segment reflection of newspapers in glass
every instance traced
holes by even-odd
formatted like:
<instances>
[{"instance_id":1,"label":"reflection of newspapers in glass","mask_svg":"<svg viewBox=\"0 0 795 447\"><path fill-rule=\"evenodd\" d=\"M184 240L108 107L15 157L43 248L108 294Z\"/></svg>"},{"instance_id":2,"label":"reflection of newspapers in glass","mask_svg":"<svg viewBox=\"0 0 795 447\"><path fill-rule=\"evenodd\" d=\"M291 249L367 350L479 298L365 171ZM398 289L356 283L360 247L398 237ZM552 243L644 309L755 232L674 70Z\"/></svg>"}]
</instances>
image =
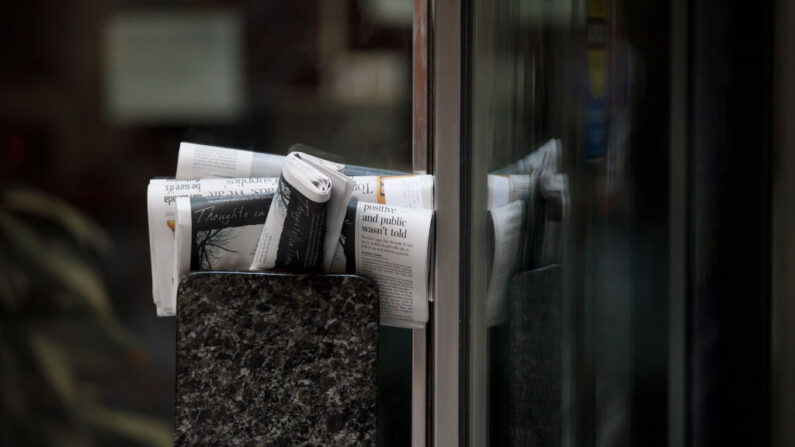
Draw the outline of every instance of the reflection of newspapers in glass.
<instances>
[{"instance_id":1,"label":"reflection of newspapers in glass","mask_svg":"<svg viewBox=\"0 0 795 447\"><path fill-rule=\"evenodd\" d=\"M491 174L487 176L488 196L487 209L499 208L517 200L527 200L532 198L535 188L536 176L524 174L520 175L496 174Z\"/></svg>"},{"instance_id":2,"label":"reflection of newspapers in glass","mask_svg":"<svg viewBox=\"0 0 795 447\"><path fill-rule=\"evenodd\" d=\"M491 218L489 222L490 237L493 242L492 250L490 254L491 261L491 270L488 283L487 302L487 326L498 325L506 319L506 306L510 280L518 268L520 251L522 239L522 230L525 217L525 201L518 200L504 206L488 211Z\"/></svg>"},{"instance_id":3,"label":"reflection of newspapers in glass","mask_svg":"<svg viewBox=\"0 0 795 447\"><path fill-rule=\"evenodd\" d=\"M377 203L416 209L433 209L433 195L434 181L432 175L403 175L399 176L361 176L353 177L355 183L352 197L364 202Z\"/></svg>"},{"instance_id":4,"label":"reflection of newspapers in glass","mask_svg":"<svg viewBox=\"0 0 795 447\"><path fill-rule=\"evenodd\" d=\"M563 238L565 226L568 221L569 207L568 181L566 174L554 174L542 179L540 188L543 199L543 218L541 231L542 235L537 252L537 265L541 266L559 263L562 258L562 252Z\"/></svg>"},{"instance_id":5,"label":"reflection of newspapers in glass","mask_svg":"<svg viewBox=\"0 0 795 447\"><path fill-rule=\"evenodd\" d=\"M179 279L190 271L213 270L242 270L250 267L262 229L273 199L273 195L250 195L239 197L213 198L177 198L177 204L173 270L173 280L170 299L170 309L176 311L176 297Z\"/></svg>"},{"instance_id":6,"label":"reflection of newspapers in glass","mask_svg":"<svg viewBox=\"0 0 795 447\"><path fill-rule=\"evenodd\" d=\"M164 304L169 302L173 280L171 276L173 262L176 201L178 197L227 197L248 194L274 194L278 178L235 178L233 179L193 179L189 180L159 179L150 180L147 190L147 204L149 231L150 254L152 267L153 299L158 309L158 315L173 314L173 310L161 309Z\"/></svg>"},{"instance_id":7,"label":"reflection of newspapers in glass","mask_svg":"<svg viewBox=\"0 0 795 447\"><path fill-rule=\"evenodd\" d=\"M372 278L378 286L381 300L381 324L400 327L423 327L428 320L428 306L430 274L430 248L433 214L433 210L412 209L352 200L349 205L340 241L341 248L336 253L333 272L357 273Z\"/></svg>"},{"instance_id":8,"label":"reflection of newspapers in glass","mask_svg":"<svg viewBox=\"0 0 795 447\"><path fill-rule=\"evenodd\" d=\"M551 139L543 145L526 156L508 166L499 169L492 172L492 174L531 174L538 171L545 165L549 166L554 165L556 169L562 153L562 142L558 139Z\"/></svg>"}]
</instances>

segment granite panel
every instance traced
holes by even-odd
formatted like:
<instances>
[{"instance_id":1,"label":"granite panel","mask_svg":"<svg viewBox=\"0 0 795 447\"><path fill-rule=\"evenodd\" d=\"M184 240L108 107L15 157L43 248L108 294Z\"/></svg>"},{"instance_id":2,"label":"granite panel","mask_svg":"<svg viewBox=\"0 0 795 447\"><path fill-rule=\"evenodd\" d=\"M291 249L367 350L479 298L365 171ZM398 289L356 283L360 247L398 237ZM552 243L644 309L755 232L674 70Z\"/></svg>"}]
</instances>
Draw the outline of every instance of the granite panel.
<instances>
[{"instance_id":1,"label":"granite panel","mask_svg":"<svg viewBox=\"0 0 795 447\"><path fill-rule=\"evenodd\" d=\"M354 275L297 275L251 272L196 272L183 278L179 287L177 321L176 427L175 444L179 446L202 445L349 446L376 445L377 354L379 309L377 292L370 281Z\"/></svg>"}]
</instances>

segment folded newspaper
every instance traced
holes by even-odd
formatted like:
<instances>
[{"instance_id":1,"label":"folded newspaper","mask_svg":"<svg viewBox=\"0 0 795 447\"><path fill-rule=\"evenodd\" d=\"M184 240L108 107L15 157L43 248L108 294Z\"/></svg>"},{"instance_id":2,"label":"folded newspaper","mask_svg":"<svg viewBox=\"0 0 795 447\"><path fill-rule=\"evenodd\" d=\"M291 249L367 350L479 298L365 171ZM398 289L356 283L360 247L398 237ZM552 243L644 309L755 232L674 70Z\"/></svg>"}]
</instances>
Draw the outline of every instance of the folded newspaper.
<instances>
[{"instance_id":1,"label":"folded newspaper","mask_svg":"<svg viewBox=\"0 0 795 447\"><path fill-rule=\"evenodd\" d=\"M431 270L434 210L405 208L377 203L369 203L354 199L348 205L339 245L335 253L332 273L355 273L372 278L377 284L381 300L381 324L400 327L423 327L428 320L428 303L430 296L432 275Z\"/></svg>"},{"instance_id":2,"label":"folded newspaper","mask_svg":"<svg viewBox=\"0 0 795 447\"><path fill-rule=\"evenodd\" d=\"M287 156L185 142L181 142L179 151L176 178L238 178L261 177L279 177ZM399 175L401 172L359 166L347 165L343 167L345 174L351 176L380 175ZM295 144L287 152L312 152L314 148L301 144Z\"/></svg>"}]
</instances>

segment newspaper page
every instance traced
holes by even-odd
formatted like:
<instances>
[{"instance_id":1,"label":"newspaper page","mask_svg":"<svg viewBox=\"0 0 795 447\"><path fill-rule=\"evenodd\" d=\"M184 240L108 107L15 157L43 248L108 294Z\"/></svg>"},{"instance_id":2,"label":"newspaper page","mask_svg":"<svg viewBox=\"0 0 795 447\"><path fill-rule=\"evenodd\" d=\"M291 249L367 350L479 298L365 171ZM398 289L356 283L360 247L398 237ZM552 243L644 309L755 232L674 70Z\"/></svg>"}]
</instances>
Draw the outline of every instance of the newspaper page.
<instances>
[{"instance_id":1,"label":"newspaper page","mask_svg":"<svg viewBox=\"0 0 795 447\"><path fill-rule=\"evenodd\" d=\"M178 197L176 203L176 218L174 251L172 269L172 277L176 279L171 284L168 309L175 315L179 278L191 271L212 270L238 270L247 269L251 264L265 221L274 198L273 194L212 198L196 198Z\"/></svg>"},{"instance_id":2,"label":"newspaper page","mask_svg":"<svg viewBox=\"0 0 795 447\"><path fill-rule=\"evenodd\" d=\"M431 273L430 262L430 246L432 239L433 210L413 209L354 200L349 203L340 241L340 247L336 252L332 271L338 273L346 272L359 274L369 277L377 284L381 300L381 325L411 328L422 327L427 323Z\"/></svg>"},{"instance_id":3,"label":"newspaper page","mask_svg":"<svg viewBox=\"0 0 795 447\"><path fill-rule=\"evenodd\" d=\"M506 320L507 297L510 281L514 273L518 272L520 250L522 243L522 232L526 209L525 202L520 199L509 204L489 211L490 218L489 228L493 244L491 256L491 267L488 284L487 301L487 326L493 326L499 324Z\"/></svg>"},{"instance_id":4,"label":"newspaper page","mask_svg":"<svg viewBox=\"0 0 795 447\"><path fill-rule=\"evenodd\" d=\"M176 178L226 178L267 177L279 177L286 156L247 151L192 143L182 142L179 151Z\"/></svg>"},{"instance_id":5,"label":"newspaper page","mask_svg":"<svg viewBox=\"0 0 795 447\"><path fill-rule=\"evenodd\" d=\"M159 314L172 315L174 309L160 308L170 301L170 297L173 279L171 275L174 258L174 237L176 213L176 201L178 197L225 197L249 194L274 194L278 182L277 178L236 178L232 179L194 179L186 180L164 179L151 179L147 189L147 203L150 251L152 268L153 298Z\"/></svg>"},{"instance_id":6,"label":"newspaper page","mask_svg":"<svg viewBox=\"0 0 795 447\"><path fill-rule=\"evenodd\" d=\"M434 209L433 199L434 177L430 175L402 175L400 176L358 176L354 177L353 197L360 201L367 202L385 204L407 208L420 209Z\"/></svg>"}]
</instances>

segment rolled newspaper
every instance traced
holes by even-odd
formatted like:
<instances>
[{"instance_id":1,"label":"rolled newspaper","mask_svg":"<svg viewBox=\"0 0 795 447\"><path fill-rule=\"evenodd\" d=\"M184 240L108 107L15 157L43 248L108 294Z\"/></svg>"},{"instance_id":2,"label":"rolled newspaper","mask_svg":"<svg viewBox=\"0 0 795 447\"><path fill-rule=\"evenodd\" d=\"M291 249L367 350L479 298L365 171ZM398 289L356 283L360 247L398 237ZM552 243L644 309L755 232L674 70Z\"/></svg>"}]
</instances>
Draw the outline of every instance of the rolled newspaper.
<instances>
[{"instance_id":1,"label":"rolled newspaper","mask_svg":"<svg viewBox=\"0 0 795 447\"><path fill-rule=\"evenodd\" d=\"M293 152L287 156L274 200L261 235L251 269L288 269L294 271L329 271L342 226L346 206L352 194L354 181L340 172L344 166L298 152Z\"/></svg>"}]
</instances>

